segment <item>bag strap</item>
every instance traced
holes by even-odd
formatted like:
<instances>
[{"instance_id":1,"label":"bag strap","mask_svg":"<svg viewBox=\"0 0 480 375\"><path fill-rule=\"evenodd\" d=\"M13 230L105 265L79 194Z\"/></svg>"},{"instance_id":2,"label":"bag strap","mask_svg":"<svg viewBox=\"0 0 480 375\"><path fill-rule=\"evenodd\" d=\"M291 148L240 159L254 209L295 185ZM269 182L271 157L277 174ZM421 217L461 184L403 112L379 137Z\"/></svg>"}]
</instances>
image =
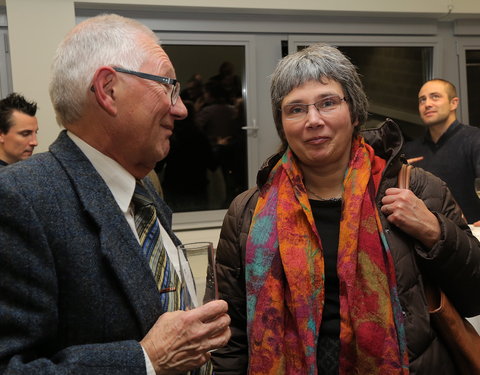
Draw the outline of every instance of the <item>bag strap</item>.
<instances>
[{"instance_id":1,"label":"bag strap","mask_svg":"<svg viewBox=\"0 0 480 375\"><path fill-rule=\"evenodd\" d=\"M409 189L410 177L412 166L411 164L402 164L402 166L399 172L398 179L398 187L402 189Z\"/></svg>"},{"instance_id":2,"label":"bag strap","mask_svg":"<svg viewBox=\"0 0 480 375\"><path fill-rule=\"evenodd\" d=\"M425 294L427 301L430 313L436 312L440 310L443 306L443 301L442 294L439 288L434 286L424 277L424 286ZM402 189L409 189L410 182L410 178L411 170L413 166L407 163L402 165L398 175L398 187Z\"/></svg>"},{"instance_id":3,"label":"bag strap","mask_svg":"<svg viewBox=\"0 0 480 375\"><path fill-rule=\"evenodd\" d=\"M457 367L461 374L480 374L480 358L478 354L480 346L480 336L472 325L464 318L459 314L455 307L444 293L439 286L433 283L425 276L423 280L425 297L431 320L438 334L443 340L445 344L448 348ZM409 189L410 175L412 165L407 163L402 165L398 177L398 188Z\"/></svg>"}]
</instances>

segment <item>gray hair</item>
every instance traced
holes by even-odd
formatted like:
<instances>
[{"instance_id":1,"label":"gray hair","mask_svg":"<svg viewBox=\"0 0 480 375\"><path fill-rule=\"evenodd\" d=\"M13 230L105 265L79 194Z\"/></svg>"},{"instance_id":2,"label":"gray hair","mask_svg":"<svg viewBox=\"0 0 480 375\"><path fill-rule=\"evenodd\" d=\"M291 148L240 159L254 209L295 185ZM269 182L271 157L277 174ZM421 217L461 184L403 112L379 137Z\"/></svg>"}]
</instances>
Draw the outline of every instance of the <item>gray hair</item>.
<instances>
[{"instance_id":1,"label":"gray hair","mask_svg":"<svg viewBox=\"0 0 480 375\"><path fill-rule=\"evenodd\" d=\"M52 76L49 88L50 96L59 124L64 126L76 121L81 117L87 94L90 88L95 71L101 66L117 66L137 71L149 56L143 43L139 43L140 36L149 37L157 43L159 38L146 26L136 21L113 14L104 14L83 21L70 31L58 47L52 63Z\"/></svg>"},{"instance_id":2,"label":"gray hair","mask_svg":"<svg viewBox=\"0 0 480 375\"><path fill-rule=\"evenodd\" d=\"M338 82L342 87L348 104L352 121L362 125L366 122L368 114L367 110L368 101L356 68L347 57L336 48L325 44L313 44L307 48L287 56L279 61L272 75L270 92L273 115L277 131L282 141L282 147L285 148L287 144L282 125L281 104L284 98L294 89L310 81L317 81L324 83L328 79Z\"/></svg>"}]
</instances>

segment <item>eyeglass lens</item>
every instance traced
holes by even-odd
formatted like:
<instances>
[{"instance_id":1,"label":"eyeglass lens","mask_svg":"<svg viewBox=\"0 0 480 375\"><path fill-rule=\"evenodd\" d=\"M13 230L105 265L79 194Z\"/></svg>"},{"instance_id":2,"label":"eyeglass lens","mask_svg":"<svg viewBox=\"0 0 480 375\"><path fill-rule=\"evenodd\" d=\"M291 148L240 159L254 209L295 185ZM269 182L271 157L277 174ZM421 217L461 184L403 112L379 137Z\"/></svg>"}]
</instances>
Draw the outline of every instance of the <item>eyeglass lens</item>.
<instances>
[{"instance_id":1,"label":"eyeglass lens","mask_svg":"<svg viewBox=\"0 0 480 375\"><path fill-rule=\"evenodd\" d=\"M180 84L178 81L173 87L171 94L171 103L173 107L176 103L179 97L180 91Z\"/></svg>"},{"instance_id":2,"label":"eyeglass lens","mask_svg":"<svg viewBox=\"0 0 480 375\"><path fill-rule=\"evenodd\" d=\"M289 104L284 106L283 109L285 115L287 119L300 119L304 118L307 114L310 106L314 106L319 113L325 114L337 109L345 98L341 98L341 97L337 95L327 97L323 98L319 101L310 104L296 103Z\"/></svg>"}]
</instances>

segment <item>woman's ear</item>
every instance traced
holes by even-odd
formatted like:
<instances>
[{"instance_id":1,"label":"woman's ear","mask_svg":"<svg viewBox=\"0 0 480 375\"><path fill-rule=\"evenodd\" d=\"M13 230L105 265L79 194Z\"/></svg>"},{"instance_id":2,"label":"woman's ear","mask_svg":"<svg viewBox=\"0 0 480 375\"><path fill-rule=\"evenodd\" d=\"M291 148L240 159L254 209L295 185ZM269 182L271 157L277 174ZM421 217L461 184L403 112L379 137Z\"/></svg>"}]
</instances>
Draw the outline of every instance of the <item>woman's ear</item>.
<instances>
[{"instance_id":1,"label":"woman's ear","mask_svg":"<svg viewBox=\"0 0 480 375\"><path fill-rule=\"evenodd\" d=\"M116 116L118 110L115 92L118 81L116 73L110 66L99 67L95 73L90 90L94 93L97 102L100 107L105 110L108 114L112 116Z\"/></svg>"}]
</instances>

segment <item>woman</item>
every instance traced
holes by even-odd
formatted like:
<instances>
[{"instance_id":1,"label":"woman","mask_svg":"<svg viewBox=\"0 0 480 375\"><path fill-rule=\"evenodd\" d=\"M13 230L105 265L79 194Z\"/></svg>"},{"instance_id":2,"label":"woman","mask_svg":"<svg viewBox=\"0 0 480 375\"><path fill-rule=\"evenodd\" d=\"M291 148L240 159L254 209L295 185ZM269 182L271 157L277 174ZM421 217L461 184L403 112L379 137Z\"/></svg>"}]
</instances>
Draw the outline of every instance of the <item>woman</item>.
<instances>
[{"instance_id":1,"label":"woman","mask_svg":"<svg viewBox=\"0 0 480 375\"><path fill-rule=\"evenodd\" d=\"M448 189L441 180L419 169L412 171L411 190L397 188L397 176L402 163L400 153L403 142L399 128L389 119L380 128L359 133L359 128L367 119L367 100L355 67L335 47L315 45L281 59L272 76L271 91L273 115L282 143L282 151L265 162L258 175L258 186L240 195L233 201L225 218L217 251L217 268L220 297L229 303L232 337L228 346L214 353L216 374L245 374L268 374L456 374L454 365L445 347L431 326L424 291L424 275L433 279L453 301L462 315L480 314L480 299L471 297L471 291L480 289L480 245L471 233Z\"/></svg>"}]
</instances>

